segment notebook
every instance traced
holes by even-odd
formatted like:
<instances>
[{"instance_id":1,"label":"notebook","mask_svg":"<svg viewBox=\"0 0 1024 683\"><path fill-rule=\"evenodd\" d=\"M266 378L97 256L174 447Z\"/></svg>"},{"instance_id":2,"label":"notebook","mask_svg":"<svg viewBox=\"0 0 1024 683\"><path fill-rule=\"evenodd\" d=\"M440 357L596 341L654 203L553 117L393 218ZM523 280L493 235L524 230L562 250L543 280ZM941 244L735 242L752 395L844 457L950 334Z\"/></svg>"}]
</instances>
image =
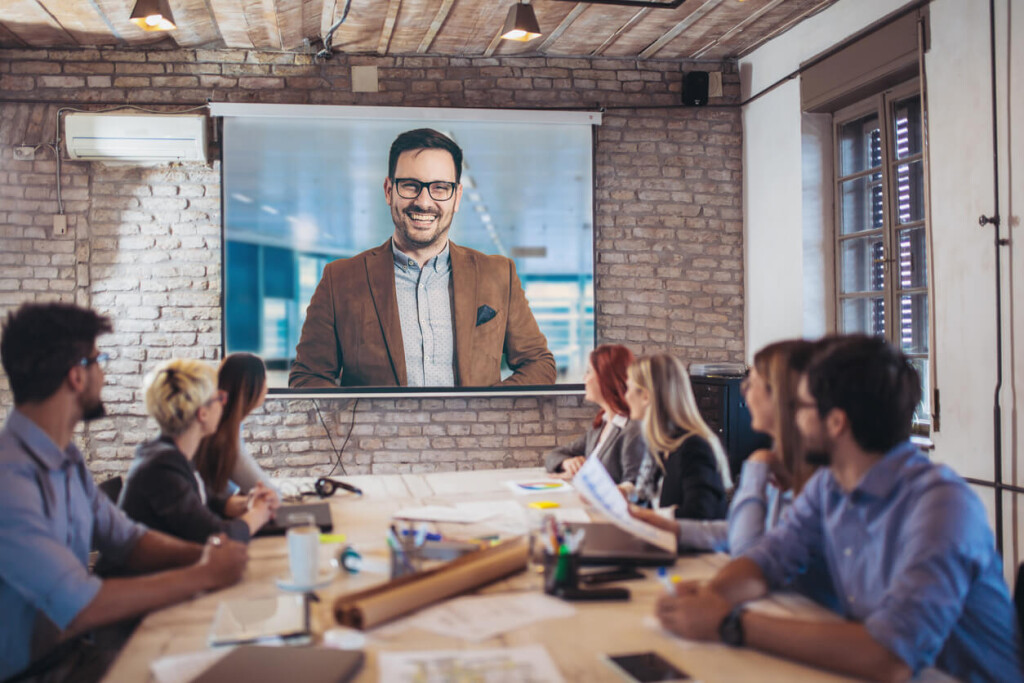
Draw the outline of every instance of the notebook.
<instances>
[{"instance_id":1,"label":"notebook","mask_svg":"<svg viewBox=\"0 0 1024 683\"><path fill-rule=\"evenodd\" d=\"M676 553L665 550L638 538L610 523L594 522L569 525L572 530L582 528L586 531L580 552L580 564L586 565L668 566L674 565L677 557Z\"/></svg>"},{"instance_id":2,"label":"notebook","mask_svg":"<svg viewBox=\"0 0 1024 683\"><path fill-rule=\"evenodd\" d=\"M323 533L330 532L333 528L330 506L326 501L306 504L282 505L277 511L275 517L255 534L257 537L267 536L284 535L289 525L289 516L294 513L310 513L314 515L317 525Z\"/></svg>"},{"instance_id":3,"label":"notebook","mask_svg":"<svg viewBox=\"0 0 1024 683\"><path fill-rule=\"evenodd\" d=\"M192 681L195 683L223 683L227 681L237 681L247 683L278 683L282 681L294 681L304 683L338 683L352 680L362 667L364 656L361 651L345 650L317 647L287 648L252 646L238 646Z\"/></svg>"}]
</instances>

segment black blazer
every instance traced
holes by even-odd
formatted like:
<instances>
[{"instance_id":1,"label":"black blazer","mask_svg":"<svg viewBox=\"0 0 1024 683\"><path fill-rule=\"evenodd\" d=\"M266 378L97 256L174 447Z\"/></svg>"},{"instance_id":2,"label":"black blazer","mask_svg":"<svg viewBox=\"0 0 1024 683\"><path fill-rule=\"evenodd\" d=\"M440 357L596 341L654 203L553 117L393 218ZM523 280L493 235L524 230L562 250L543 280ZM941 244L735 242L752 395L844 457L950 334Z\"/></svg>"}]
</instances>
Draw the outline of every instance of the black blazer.
<instances>
[{"instance_id":1,"label":"black blazer","mask_svg":"<svg viewBox=\"0 0 1024 683\"><path fill-rule=\"evenodd\" d=\"M659 503L661 507L676 505L674 513L676 518L711 520L724 518L728 510L728 498L717 465L714 453L708 441L695 434L683 441L682 446L666 458L664 474L649 453L638 476L637 493L641 496L654 489L659 478L664 476ZM650 504L649 500L637 502Z\"/></svg>"},{"instance_id":2,"label":"black blazer","mask_svg":"<svg viewBox=\"0 0 1024 683\"><path fill-rule=\"evenodd\" d=\"M214 496L207 491L207 505L203 504L193 465L169 438L162 437L139 445L136 450L136 456L129 470L118 504L130 518L151 528L190 541L204 544L210 535L224 532L233 539L248 543L250 535L247 523L240 519L225 519L222 515L226 498Z\"/></svg>"},{"instance_id":3,"label":"black blazer","mask_svg":"<svg viewBox=\"0 0 1024 683\"><path fill-rule=\"evenodd\" d=\"M612 425L612 430L597 456L605 467L616 484L626 482L635 482L645 450L640 421L629 420L622 428ZM548 472L562 472L562 463L567 459L578 456L587 456L592 452L599 439L604 423L600 427L589 427L584 435L568 445L555 448L545 455L545 466Z\"/></svg>"}]
</instances>

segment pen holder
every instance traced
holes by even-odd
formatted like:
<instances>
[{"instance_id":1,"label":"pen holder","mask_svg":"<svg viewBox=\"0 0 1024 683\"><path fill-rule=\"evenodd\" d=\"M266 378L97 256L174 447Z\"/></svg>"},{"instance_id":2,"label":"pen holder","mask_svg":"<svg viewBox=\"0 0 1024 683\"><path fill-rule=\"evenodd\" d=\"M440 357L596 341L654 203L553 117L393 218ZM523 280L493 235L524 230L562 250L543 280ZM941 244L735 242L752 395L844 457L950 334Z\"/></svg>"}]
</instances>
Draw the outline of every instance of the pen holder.
<instances>
[{"instance_id":1,"label":"pen holder","mask_svg":"<svg viewBox=\"0 0 1024 683\"><path fill-rule=\"evenodd\" d=\"M559 595L567 590L574 590L578 588L579 580L579 554L566 552L552 553L545 551L543 559L544 592L551 595Z\"/></svg>"}]
</instances>

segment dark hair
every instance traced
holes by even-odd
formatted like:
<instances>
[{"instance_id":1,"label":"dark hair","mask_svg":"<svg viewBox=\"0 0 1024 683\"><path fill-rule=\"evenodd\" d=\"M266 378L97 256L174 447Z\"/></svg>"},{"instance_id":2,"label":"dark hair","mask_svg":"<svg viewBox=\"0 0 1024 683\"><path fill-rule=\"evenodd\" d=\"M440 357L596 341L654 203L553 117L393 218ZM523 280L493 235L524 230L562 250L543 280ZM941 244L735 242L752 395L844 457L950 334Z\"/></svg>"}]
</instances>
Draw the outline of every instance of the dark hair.
<instances>
[{"instance_id":1,"label":"dark hair","mask_svg":"<svg viewBox=\"0 0 1024 683\"><path fill-rule=\"evenodd\" d=\"M242 420L254 409L266 383L266 369L261 357L248 353L234 353L224 358L218 373L218 388L227 392L227 402L224 407L221 419L216 431L201 441L194 460L196 469L211 490L218 495L223 494L238 459L239 447L239 433Z\"/></svg>"},{"instance_id":2,"label":"dark hair","mask_svg":"<svg viewBox=\"0 0 1024 683\"><path fill-rule=\"evenodd\" d=\"M389 158L388 176L393 182L399 156L404 152L425 149L441 149L447 151L451 154L455 169L455 183L460 183L463 161L463 153L460 147L449 137L435 130L427 128L422 128L401 133L393 142L390 149Z\"/></svg>"},{"instance_id":3,"label":"dark hair","mask_svg":"<svg viewBox=\"0 0 1024 683\"><path fill-rule=\"evenodd\" d=\"M794 404L800 379L817 347L813 342L798 339L776 342L763 348L754 355L754 366L759 376L763 378L770 393L775 413L777 434L773 435L773 448L779 457L784 469L791 476L793 494L799 494L806 482L817 468L806 462L802 440L796 426Z\"/></svg>"},{"instance_id":4,"label":"dark hair","mask_svg":"<svg viewBox=\"0 0 1024 683\"><path fill-rule=\"evenodd\" d=\"M72 304L54 303L26 303L8 315L4 323L0 345L0 359L9 379L16 405L45 400L58 390L72 367L89 357L95 347L97 336L113 330L110 319L89 309Z\"/></svg>"},{"instance_id":5,"label":"dark hair","mask_svg":"<svg viewBox=\"0 0 1024 683\"><path fill-rule=\"evenodd\" d=\"M629 407L624 397L626 389L627 372L629 367L634 362L634 354L626 347L621 345L605 344L597 347L590 353L589 359L597 379L602 398L615 413L628 416L630 412ZM603 415L603 410L594 419L594 427L600 426Z\"/></svg>"},{"instance_id":6,"label":"dark hair","mask_svg":"<svg viewBox=\"0 0 1024 683\"><path fill-rule=\"evenodd\" d=\"M867 452L883 453L909 438L914 413L921 399L920 375L905 355L882 338L859 335L850 335L843 337L827 337L818 343L826 346L815 354L807 370L808 386L822 417L834 408L842 409L847 415L855 442Z\"/></svg>"}]
</instances>

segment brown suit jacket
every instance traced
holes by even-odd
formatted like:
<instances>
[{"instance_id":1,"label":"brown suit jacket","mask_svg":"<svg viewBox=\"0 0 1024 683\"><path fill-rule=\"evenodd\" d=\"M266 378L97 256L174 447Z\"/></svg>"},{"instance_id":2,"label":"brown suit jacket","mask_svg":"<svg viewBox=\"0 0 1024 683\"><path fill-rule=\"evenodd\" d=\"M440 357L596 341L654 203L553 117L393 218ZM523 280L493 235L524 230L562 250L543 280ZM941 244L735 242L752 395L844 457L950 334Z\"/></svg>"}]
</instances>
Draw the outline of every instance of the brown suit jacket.
<instances>
[{"instance_id":1,"label":"brown suit jacket","mask_svg":"<svg viewBox=\"0 0 1024 683\"><path fill-rule=\"evenodd\" d=\"M390 239L379 247L328 264L310 302L289 379L289 387L321 388L341 386L407 386L404 349L395 286L393 253ZM456 381L459 386L528 385L550 385L556 380L555 361L529 307L512 261L500 256L489 255L450 243L451 275L456 354ZM486 305L497 311L492 319L477 325L478 308ZM514 373L504 381L499 377L502 353Z\"/></svg>"}]
</instances>

